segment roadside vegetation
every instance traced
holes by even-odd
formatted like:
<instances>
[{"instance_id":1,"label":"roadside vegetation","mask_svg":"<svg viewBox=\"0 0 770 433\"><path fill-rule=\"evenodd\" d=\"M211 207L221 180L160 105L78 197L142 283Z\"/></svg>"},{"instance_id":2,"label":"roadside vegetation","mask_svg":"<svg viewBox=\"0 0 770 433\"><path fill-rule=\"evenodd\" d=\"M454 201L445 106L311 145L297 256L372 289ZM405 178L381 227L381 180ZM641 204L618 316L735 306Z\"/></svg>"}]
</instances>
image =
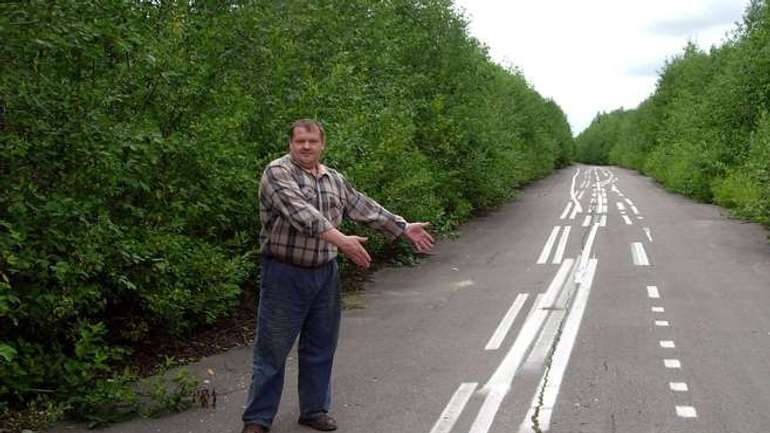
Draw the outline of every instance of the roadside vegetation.
<instances>
[{"instance_id":1,"label":"roadside vegetation","mask_svg":"<svg viewBox=\"0 0 770 433\"><path fill-rule=\"evenodd\" d=\"M554 102L540 97L518 70L494 64L447 0L255 1L34 0L0 3L0 267L0 428L11 419L43 425L65 416L101 424L137 414L150 415L191 405L192 382L183 376L172 380L172 393L157 384L144 391L135 384L138 370L131 349L160 333L182 339L233 314L256 276L258 220L257 180L263 166L286 151L286 126L299 117L315 117L327 125L327 163L339 169L360 189L410 220L433 221L435 231L448 231L478 211L500 205L522 185L569 163L575 150L566 117ZM389 245L374 235L366 246L378 257L407 257L407 247Z\"/></svg>"},{"instance_id":2,"label":"roadside vegetation","mask_svg":"<svg viewBox=\"0 0 770 433\"><path fill-rule=\"evenodd\" d=\"M770 48L770 9L767 0L753 0L747 9L743 18L723 45L705 52L688 43L681 54L669 60L660 74L656 91L636 109L615 111L598 115L587 129L577 137L577 159L586 163L613 164L635 169L651 176L671 190L707 202L713 202L732 210L737 216L770 225Z\"/></svg>"}]
</instances>

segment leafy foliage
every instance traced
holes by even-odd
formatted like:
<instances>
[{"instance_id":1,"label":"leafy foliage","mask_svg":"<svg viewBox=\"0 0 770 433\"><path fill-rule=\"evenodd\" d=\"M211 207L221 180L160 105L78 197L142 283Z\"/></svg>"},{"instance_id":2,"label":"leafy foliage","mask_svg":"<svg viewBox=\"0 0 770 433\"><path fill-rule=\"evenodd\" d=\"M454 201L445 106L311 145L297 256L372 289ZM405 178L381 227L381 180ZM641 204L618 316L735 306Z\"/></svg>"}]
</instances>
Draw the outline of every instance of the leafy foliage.
<instances>
[{"instance_id":1,"label":"leafy foliage","mask_svg":"<svg viewBox=\"0 0 770 433\"><path fill-rule=\"evenodd\" d=\"M770 8L766 0L755 0L748 6L742 22L736 28L728 41L706 53L689 43L681 54L668 61L659 78L656 91L635 110L620 110L598 115L591 124L577 139L577 158L582 161L601 164L615 164L639 170L651 175L668 188L704 201L712 201L733 209L739 216L770 224L770 195L768 191L770 164L770 142L768 138L768 113L770 105Z\"/></svg>"},{"instance_id":2,"label":"leafy foliage","mask_svg":"<svg viewBox=\"0 0 770 433\"><path fill-rule=\"evenodd\" d=\"M244 281L255 277L258 229L257 178L265 163L286 151L285 127L298 117L315 117L328 125L328 163L346 174L359 188L407 219L432 221L441 230L450 229L479 209L495 206L512 195L517 187L570 162L575 147L562 109L537 94L518 71L492 64L483 46L468 36L464 19L455 13L449 0L340 1L164 1L32 0L0 4L0 115L0 329L0 406L21 407L44 398L61 403L74 415L109 413L111 400L132 402L114 366L126 362L131 344L160 331L180 336L229 314L237 304ZM374 254L397 251L376 237L371 242Z\"/></svg>"}]
</instances>

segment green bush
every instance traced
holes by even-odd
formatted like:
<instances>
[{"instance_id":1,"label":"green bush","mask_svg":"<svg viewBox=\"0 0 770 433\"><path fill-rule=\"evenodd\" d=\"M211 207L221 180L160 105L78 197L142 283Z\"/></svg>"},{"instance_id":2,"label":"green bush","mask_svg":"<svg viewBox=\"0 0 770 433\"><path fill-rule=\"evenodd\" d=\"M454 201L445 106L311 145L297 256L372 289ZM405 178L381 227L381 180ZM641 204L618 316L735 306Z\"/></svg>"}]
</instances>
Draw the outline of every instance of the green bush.
<instances>
[{"instance_id":1,"label":"green bush","mask_svg":"<svg viewBox=\"0 0 770 433\"><path fill-rule=\"evenodd\" d=\"M575 149L565 115L553 101L542 99L519 72L495 65L448 0L350 1L164 1L35 0L0 4L0 112L4 113L0 133L0 406L17 409L44 401L75 416L98 422L106 414L132 413L132 394L125 390L132 372L115 371L129 359L131 345L161 331L182 337L233 312L245 281L255 278L258 230L257 182L263 165L286 151L286 126L299 117L320 118L328 131L328 163L343 172L360 189L409 220L431 220L439 231L450 230L478 210L496 205L514 194L517 187L571 162ZM368 245L375 256L406 251L374 235Z\"/></svg>"}]
</instances>

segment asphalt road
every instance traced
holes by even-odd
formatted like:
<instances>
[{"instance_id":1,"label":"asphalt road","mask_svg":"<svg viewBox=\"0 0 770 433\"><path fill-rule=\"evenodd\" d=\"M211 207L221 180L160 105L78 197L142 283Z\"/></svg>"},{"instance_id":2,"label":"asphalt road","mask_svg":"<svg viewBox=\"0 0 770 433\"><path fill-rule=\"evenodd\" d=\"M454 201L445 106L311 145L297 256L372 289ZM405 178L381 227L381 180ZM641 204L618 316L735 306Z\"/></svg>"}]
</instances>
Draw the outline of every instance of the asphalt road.
<instances>
[{"instance_id":1,"label":"asphalt road","mask_svg":"<svg viewBox=\"0 0 770 433\"><path fill-rule=\"evenodd\" d=\"M696 203L665 191L648 178L624 169L573 166L525 188L519 198L495 212L464 225L458 238L439 242L431 256L412 268L390 268L376 273L360 308L345 311L335 370L334 413L342 432L479 433L542 432L691 432L762 433L770 431L770 248L764 228L728 218L718 207ZM156 420L139 420L105 429L109 433L192 432L240 432L240 415L249 377L250 350L245 348L207 359L192 367L218 391L218 407L190 411ZM272 432L311 432L297 424L296 359L291 356L282 406ZM60 425L51 432L80 432L80 426Z\"/></svg>"}]
</instances>

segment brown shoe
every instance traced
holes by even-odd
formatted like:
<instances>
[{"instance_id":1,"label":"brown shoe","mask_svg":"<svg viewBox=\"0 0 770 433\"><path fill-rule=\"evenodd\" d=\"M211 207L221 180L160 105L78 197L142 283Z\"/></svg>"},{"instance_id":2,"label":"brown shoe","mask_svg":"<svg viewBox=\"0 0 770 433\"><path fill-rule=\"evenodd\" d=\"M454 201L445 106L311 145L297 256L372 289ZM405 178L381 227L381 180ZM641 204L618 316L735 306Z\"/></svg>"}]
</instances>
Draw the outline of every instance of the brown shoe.
<instances>
[{"instance_id":1,"label":"brown shoe","mask_svg":"<svg viewBox=\"0 0 770 433\"><path fill-rule=\"evenodd\" d=\"M267 433L268 429L265 427L259 424L246 424L243 429L241 433Z\"/></svg>"},{"instance_id":2,"label":"brown shoe","mask_svg":"<svg viewBox=\"0 0 770 433\"><path fill-rule=\"evenodd\" d=\"M326 414L322 414L318 416L313 418L299 418L298 423L312 428L316 430L323 431L332 431L337 429L336 421L330 416Z\"/></svg>"}]
</instances>

